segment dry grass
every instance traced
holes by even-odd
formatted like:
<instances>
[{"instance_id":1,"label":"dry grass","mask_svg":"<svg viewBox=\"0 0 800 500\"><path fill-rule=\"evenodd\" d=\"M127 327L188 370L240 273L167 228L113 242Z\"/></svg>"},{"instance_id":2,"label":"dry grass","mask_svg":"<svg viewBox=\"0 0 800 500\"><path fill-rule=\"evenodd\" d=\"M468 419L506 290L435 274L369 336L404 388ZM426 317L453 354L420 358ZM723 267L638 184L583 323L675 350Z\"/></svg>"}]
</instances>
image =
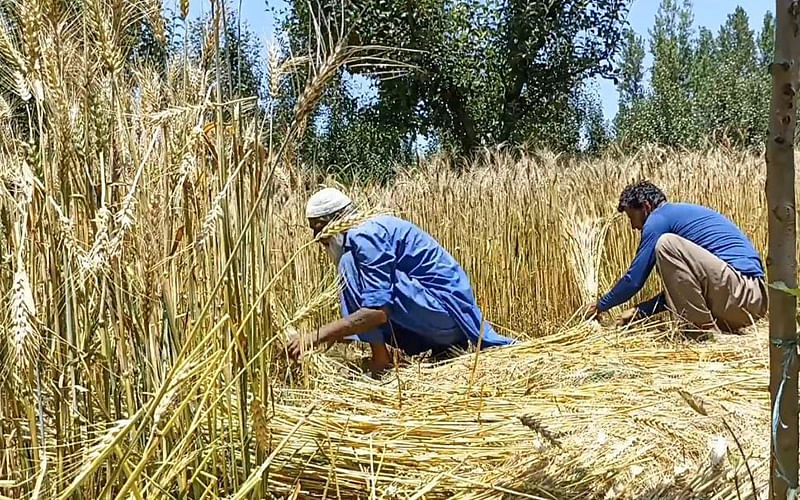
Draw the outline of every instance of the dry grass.
<instances>
[{"instance_id":1,"label":"dry grass","mask_svg":"<svg viewBox=\"0 0 800 500\"><path fill-rule=\"evenodd\" d=\"M500 498L505 493L521 498L631 498L737 498L737 484L741 498L753 498L745 463L722 421L724 417L740 441L762 497L768 482L769 415L766 331L703 343L685 342L670 336L661 325L640 326L627 331L605 330L591 324L581 324L520 345L479 353L477 373L472 384L473 352L441 365L415 362L375 382L339 359L319 354L313 361L312 389L281 391L267 416L274 441L278 440L302 418L307 420L288 445L282 449L267 480L274 491L287 494L297 487L303 497L417 498L425 491L425 498ZM706 415L700 415L685 402L682 392L703 403ZM306 418L308 401L315 402L315 410ZM719 441L724 445L712 458L713 445Z\"/></svg>"},{"instance_id":2,"label":"dry grass","mask_svg":"<svg viewBox=\"0 0 800 500\"><path fill-rule=\"evenodd\" d=\"M402 174L391 187L355 186L348 190L364 210L379 205L411 220L434 235L465 266L488 319L529 342L513 348L463 357L445 365L411 364L380 383L360 378L346 363L352 349L317 354L301 367L289 362L283 349L286 331L311 331L336 314L334 271L303 221L305 202L316 182L290 164L298 138L320 93L340 65L387 57L382 47L345 47L332 20L318 19L319 53L272 58L274 94L298 84L298 106L287 124L276 123L274 114L246 114L252 100L224 102L214 92L212 68L175 60L165 73L131 64L122 28L155 14L153 1L114 3L92 0L80 11L60 2L38 2L25 12L14 2L0 21L0 57L12 70L1 78L0 135L0 242L5 251L0 281L5 312L0 331L0 495L13 498L176 498L263 497L268 489L292 498L312 493L340 497L406 493L431 499L453 493L491 498L509 488L544 497L609 491L618 481L631 491L670 486L670 467L686 458L688 483L730 498L736 477L744 495L748 487L740 465L724 465L721 473L705 469L706 438L720 433L721 414L741 436L759 475L766 441L763 338L734 339L731 344L673 345L655 325L624 333L588 324L563 328L564 320L625 268L636 246L636 234L620 220L608 226L605 242L593 221L611 217L620 188L634 178L651 177L673 198L705 203L733 217L763 250L766 237L762 158L719 149L693 153L644 148L637 155L589 160L558 157L544 152L484 151L458 174L448 158L436 158ZM674 389L702 397L711 416L696 415ZM637 435L648 439L613 454L614 447ZM601 428L609 446L590 447ZM592 254L574 251L587 244ZM207 47L216 47L212 29Z\"/></svg>"}]
</instances>

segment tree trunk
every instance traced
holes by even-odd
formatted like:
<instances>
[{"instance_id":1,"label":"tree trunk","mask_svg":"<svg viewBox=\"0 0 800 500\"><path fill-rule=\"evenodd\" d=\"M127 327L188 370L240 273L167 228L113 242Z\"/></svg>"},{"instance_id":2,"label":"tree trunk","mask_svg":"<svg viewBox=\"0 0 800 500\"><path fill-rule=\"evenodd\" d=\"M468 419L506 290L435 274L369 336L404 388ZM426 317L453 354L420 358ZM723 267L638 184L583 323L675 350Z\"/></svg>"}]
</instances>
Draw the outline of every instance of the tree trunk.
<instances>
[{"instance_id":1,"label":"tree trunk","mask_svg":"<svg viewBox=\"0 0 800 500\"><path fill-rule=\"evenodd\" d=\"M770 66L773 80L769 133L766 149L767 176L766 189L768 208L768 243L767 274L769 283L781 281L791 288L797 288L796 263L796 231L794 151L793 147L796 115L795 96L798 85L799 58L797 0L776 0L776 37L774 63ZM787 489L797 487L798 473L798 369L796 356L788 357L791 361L781 401L776 402L776 394L783 380L785 354L796 348L793 342L797 339L796 318L796 297L770 287L769 292L770 379L770 390L772 406L778 403L781 421L786 427L779 425L775 441L772 445L770 488L770 499L787 499ZM785 478L778 476L779 464Z\"/></svg>"},{"instance_id":2,"label":"tree trunk","mask_svg":"<svg viewBox=\"0 0 800 500\"><path fill-rule=\"evenodd\" d=\"M453 129L462 149L463 153L471 153L478 144L476 129L474 121L466 108L463 96L455 86L451 86L444 89L441 95L451 114L453 121Z\"/></svg>"}]
</instances>

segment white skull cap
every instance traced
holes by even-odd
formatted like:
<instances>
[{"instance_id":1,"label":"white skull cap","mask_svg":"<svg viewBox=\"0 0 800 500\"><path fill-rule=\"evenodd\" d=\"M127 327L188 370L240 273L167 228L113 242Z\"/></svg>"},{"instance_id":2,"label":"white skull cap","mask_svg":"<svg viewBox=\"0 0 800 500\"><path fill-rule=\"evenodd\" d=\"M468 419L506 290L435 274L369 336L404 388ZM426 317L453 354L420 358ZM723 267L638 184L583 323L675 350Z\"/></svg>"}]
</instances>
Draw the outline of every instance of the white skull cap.
<instances>
[{"instance_id":1,"label":"white skull cap","mask_svg":"<svg viewBox=\"0 0 800 500\"><path fill-rule=\"evenodd\" d=\"M308 219L326 217L339 211L351 204L352 200L346 195L337 189L333 188L324 188L310 197L307 203L306 210L306 216Z\"/></svg>"}]
</instances>

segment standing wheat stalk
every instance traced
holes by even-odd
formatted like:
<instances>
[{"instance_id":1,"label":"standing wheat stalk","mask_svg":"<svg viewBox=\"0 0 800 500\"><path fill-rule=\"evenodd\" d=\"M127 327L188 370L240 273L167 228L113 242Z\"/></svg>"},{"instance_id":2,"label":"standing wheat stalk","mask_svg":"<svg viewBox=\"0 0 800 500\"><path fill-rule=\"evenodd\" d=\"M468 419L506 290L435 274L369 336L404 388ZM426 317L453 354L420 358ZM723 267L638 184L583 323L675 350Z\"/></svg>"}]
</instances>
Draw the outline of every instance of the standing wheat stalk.
<instances>
[{"instance_id":1,"label":"standing wheat stalk","mask_svg":"<svg viewBox=\"0 0 800 500\"><path fill-rule=\"evenodd\" d=\"M343 282L338 278L320 293L316 295L304 305L298 309L284 327L293 326L303 321L319 311L334 303L337 299L343 287Z\"/></svg>"},{"instance_id":2,"label":"standing wheat stalk","mask_svg":"<svg viewBox=\"0 0 800 500\"><path fill-rule=\"evenodd\" d=\"M110 227L112 219L112 214L105 206L101 206L97 211L96 223L97 227L93 243L88 252L84 255L80 257L80 263L83 272L92 273L103 267L107 263L108 252Z\"/></svg>"},{"instance_id":3,"label":"standing wheat stalk","mask_svg":"<svg viewBox=\"0 0 800 500\"><path fill-rule=\"evenodd\" d=\"M12 238L15 244L15 271L13 276L10 305L10 311L12 322L12 338L11 342L13 358L12 362L16 366L24 369L31 368L41 340L32 320L37 315L29 278L24 263L25 247L28 229L28 209L33 199L35 177L27 163L22 161L19 170L12 179L12 183L15 200L14 212L15 220L13 225Z\"/></svg>"},{"instance_id":4,"label":"standing wheat stalk","mask_svg":"<svg viewBox=\"0 0 800 500\"><path fill-rule=\"evenodd\" d=\"M32 367L41 342L41 338L32 321L36 314L36 310L29 279L21 259L19 259L13 278L11 301L11 309L13 340L12 344L14 365L25 370Z\"/></svg>"}]
</instances>

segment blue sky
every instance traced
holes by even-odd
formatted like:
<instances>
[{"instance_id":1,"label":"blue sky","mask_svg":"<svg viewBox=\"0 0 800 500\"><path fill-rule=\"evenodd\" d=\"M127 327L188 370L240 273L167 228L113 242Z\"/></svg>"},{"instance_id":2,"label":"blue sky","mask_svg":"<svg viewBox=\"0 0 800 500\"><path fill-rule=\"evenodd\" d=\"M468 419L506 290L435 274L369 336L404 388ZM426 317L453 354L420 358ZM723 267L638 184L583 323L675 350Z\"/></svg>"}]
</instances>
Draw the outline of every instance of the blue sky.
<instances>
[{"instance_id":1,"label":"blue sky","mask_svg":"<svg viewBox=\"0 0 800 500\"><path fill-rule=\"evenodd\" d=\"M774 9L775 2L763 0L695 0L693 8L695 27L705 26L716 33L727 17L738 5L744 8L749 15L751 27L757 34L760 30L765 13ZM242 17L263 42L273 38L275 29L274 14L270 9L278 12L278 15L288 7L284 0L226 0L226 7L230 9L241 9ZM652 26L661 0L633 0L628 17L631 27L646 39L648 31ZM606 119L611 119L616 115L618 95L614 86L611 82L599 79L593 83L601 98ZM210 0L190 0L190 17L195 17L210 10ZM177 0L166 0L166 6L176 9Z\"/></svg>"}]
</instances>

